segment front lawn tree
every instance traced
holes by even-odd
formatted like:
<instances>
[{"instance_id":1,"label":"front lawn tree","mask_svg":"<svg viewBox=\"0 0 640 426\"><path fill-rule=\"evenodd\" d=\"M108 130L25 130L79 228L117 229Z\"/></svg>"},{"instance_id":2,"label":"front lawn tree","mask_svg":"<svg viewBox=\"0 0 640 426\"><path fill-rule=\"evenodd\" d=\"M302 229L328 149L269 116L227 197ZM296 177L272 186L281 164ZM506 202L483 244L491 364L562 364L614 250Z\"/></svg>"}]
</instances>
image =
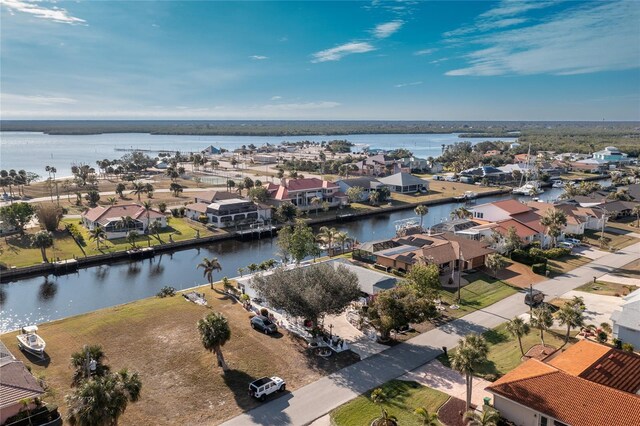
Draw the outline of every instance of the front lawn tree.
<instances>
[{"instance_id":1,"label":"front lawn tree","mask_svg":"<svg viewBox=\"0 0 640 426\"><path fill-rule=\"evenodd\" d=\"M507 322L506 327L507 331L513 336L517 338L520 350L523 357L526 355L523 349L521 338L529 334L530 330L530 325L522 319L516 316L515 318Z\"/></svg>"},{"instance_id":2,"label":"front lawn tree","mask_svg":"<svg viewBox=\"0 0 640 426\"><path fill-rule=\"evenodd\" d=\"M101 240L106 239L107 235L103 227L99 225L96 225L93 229L89 230L89 238L95 241L96 241L96 249L99 250Z\"/></svg>"},{"instance_id":3,"label":"front lawn tree","mask_svg":"<svg viewBox=\"0 0 640 426\"><path fill-rule=\"evenodd\" d=\"M42 230L33 235L31 243L32 246L40 249L43 261L43 262L48 263L49 261L46 255L46 248L53 246L53 236L51 232L44 230Z\"/></svg>"},{"instance_id":4,"label":"front lawn tree","mask_svg":"<svg viewBox=\"0 0 640 426\"><path fill-rule=\"evenodd\" d=\"M124 191L127 189L125 184L121 182L116 185L115 190L116 196L117 194L120 198L124 198Z\"/></svg>"},{"instance_id":5,"label":"front lawn tree","mask_svg":"<svg viewBox=\"0 0 640 426\"><path fill-rule=\"evenodd\" d=\"M271 275L266 276L261 274L254 276L252 280L252 286L261 298L265 299L274 309L280 309L292 316L310 320L316 325L319 318L327 314L332 315L337 315L343 312L349 304L360 297L360 290L357 276L341 264L335 268L331 265L324 263L287 270L278 267Z\"/></svg>"},{"instance_id":6,"label":"front lawn tree","mask_svg":"<svg viewBox=\"0 0 640 426\"><path fill-rule=\"evenodd\" d=\"M370 397L371 402L380 407L381 413L380 417L379 417L372 422L372 426L397 426L398 422L396 416L390 416L387 411L382 405L387 401L387 396L384 392L382 388L376 388L371 392Z\"/></svg>"},{"instance_id":7,"label":"front lawn tree","mask_svg":"<svg viewBox=\"0 0 640 426\"><path fill-rule=\"evenodd\" d=\"M53 204L42 204L36 208L36 215L39 223L42 228L48 231L53 232L57 230L60 221L63 215L61 208Z\"/></svg>"},{"instance_id":8,"label":"front lawn tree","mask_svg":"<svg viewBox=\"0 0 640 426\"><path fill-rule=\"evenodd\" d=\"M558 318L561 325L566 325L567 329L565 337L565 344L567 344L569 340L570 334L572 328L582 327L584 325L584 321L583 312L579 305L574 305L571 303L565 303L562 308L558 312Z\"/></svg>"},{"instance_id":9,"label":"front lawn tree","mask_svg":"<svg viewBox=\"0 0 640 426\"><path fill-rule=\"evenodd\" d=\"M557 239L561 234L563 226L566 226L567 222L566 214L562 211L554 208L555 209L549 209L545 212L540 221L540 224L546 227L548 234L551 238L552 247L556 247Z\"/></svg>"},{"instance_id":10,"label":"front lawn tree","mask_svg":"<svg viewBox=\"0 0 640 426\"><path fill-rule=\"evenodd\" d=\"M35 213L35 209L31 204L23 202L19 202L0 208L0 218L12 226L18 229L22 236L24 233L24 229L26 225L33 217Z\"/></svg>"},{"instance_id":11,"label":"front lawn tree","mask_svg":"<svg viewBox=\"0 0 640 426\"><path fill-rule=\"evenodd\" d=\"M178 195L183 192L183 186L175 182L172 182L169 188L175 197L176 197L180 196Z\"/></svg>"},{"instance_id":12,"label":"front lawn tree","mask_svg":"<svg viewBox=\"0 0 640 426\"><path fill-rule=\"evenodd\" d=\"M544 304L543 306L533 309L532 313L531 324L540 331L540 335L541 341L543 348L545 347L544 338L544 331L548 330L553 324L553 317L551 312L549 308Z\"/></svg>"},{"instance_id":13,"label":"front lawn tree","mask_svg":"<svg viewBox=\"0 0 640 426\"><path fill-rule=\"evenodd\" d=\"M454 353L450 355L451 367L466 377L466 410L470 409L471 403L473 380L473 374L477 369L479 364L487 361L488 346L483 336L476 333L471 333L460 339L458 347Z\"/></svg>"},{"instance_id":14,"label":"front lawn tree","mask_svg":"<svg viewBox=\"0 0 640 426\"><path fill-rule=\"evenodd\" d=\"M497 253L493 253L488 255L485 260L485 266L493 272L493 275L496 279L498 271L503 269L508 265L504 257Z\"/></svg>"},{"instance_id":15,"label":"front lawn tree","mask_svg":"<svg viewBox=\"0 0 640 426\"><path fill-rule=\"evenodd\" d=\"M276 210L275 215L281 222L288 223L290 222L298 216L299 212L298 208L290 202L283 202Z\"/></svg>"},{"instance_id":16,"label":"front lawn tree","mask_svg":"<svg viewBox=\"0 0 640 426\"><path fill-rule=\"evenodd\" d=\"M432 263L431 264L423 263L415 263L405 277L408 283L417 291L420 296L426 296L430 297L435 296L441 287L440 276L440 272L438 266Z\"/></svg>"},{"instance_id":17,"label":"front lawn tree","mask_svg":"<svg viewBox=\"0 0 640 426\"><path fill-rule=\"evenodd\" d=\"M227 320L222 314L213 312L204 318L199 320L197 326L203 346L208 350L215 353L218 367L222 367L223 374L230 369L229 368L225 361L222 351L222 346L231 339L231 330Z\"/></svg>"},{"instance_id":18,"label":"front lawn tree","mask_svg":"<svg viewBox=\"0 0 640 426\"><path fill-rule=\"evenodd\" d=\"M298 265L305 257L317 254L319 250L316 244L312 229L302 220L298 219L293 226L286 226L281 229L278 234L278 246L285 254L290 255Z\"/></svg>"},{"instance_id":19,"label":"front lawn tree","mask_svg":"<svg viewBox=\"0 0 640 426\"><path fill-rule=\"evenodd\" d=\"M210 284L210 288L213 289L213 273L216 271L220 272L222 268L217 258L209 259L205 257L200 264L197 265L197 268L203 268L203 274L207 279Z\"/></svg>"},{"instance_id":20,"label":"front lawn tree","mask_svg":"<svg viewBox=\"0 0 640 426\"><path fill-rule=\"evenodd\" d=\"M521 248L522 246L522 242L520 238L517 234L517 230L513 226L508 229L508 233L504 237L503 247L506 253L510 253Z\"/></svg>"},{"instance_id":21,"label":"front lawn tree","mask_svg":"<svg viewBox=\"0 0 640 426\"><path fill-rule=\"evenodd\" d=\"M390 339L391 331L407 326L411 323L419 323L429 319L434 318L437 314L434 303L428 297L421 297L419 293L410 285L400 285L395 288L378 293L376 297L369 307L367 314L371 322L379 332L381 341L386 341Z\"/></svg>"},{"instance_id":22,"label":"front lawn tree","mask_svg":"<svg viewBox=\"0 0 640 426\"><path fill-rule=\"evenodd\" d=\"M74 369L73 384L75 387L83 381L88 379L92 376L97 377L101 377L107 375L110 371L110 367L105 362L106 355L100 345L86 345L80 350L73 353L72 352L70 365Z\"/></svg>"},{"instance_id":23,"label":"front lawn tree","mask_svg":"<svg viewBox=\"0 0 640 426\"><path fill-rule=\"evenodd\" d=\"M354 186L347 189L346 194L350 203L358 202L361 201L364 194L364 190L363 188L358 186Z\"/></svg>"},{"instance_id":24,"label":"front lawn tree","mask_svg":"<svg viewBox=\"0 0 640 426\"><path fill-rule=\"evenodd\" d=\"M420 218L420 230L422 230L424 217L428 213L429 209L424 205L418 205L414 210L415 214L419 216Z\"/></svg>"},{"instance_id":25,"label":"front lawn tree","mask_svg":"<svg viewBox=\"0 0 640 426\"><path fill-rule=\"evenodd\" d=\"M480 412L474 410L470 410L465 413L463 419L467 426L497 426L500 419L500 415L498 411L489 407L485 407L480 414Z\"/></svg>"}]
</instances>

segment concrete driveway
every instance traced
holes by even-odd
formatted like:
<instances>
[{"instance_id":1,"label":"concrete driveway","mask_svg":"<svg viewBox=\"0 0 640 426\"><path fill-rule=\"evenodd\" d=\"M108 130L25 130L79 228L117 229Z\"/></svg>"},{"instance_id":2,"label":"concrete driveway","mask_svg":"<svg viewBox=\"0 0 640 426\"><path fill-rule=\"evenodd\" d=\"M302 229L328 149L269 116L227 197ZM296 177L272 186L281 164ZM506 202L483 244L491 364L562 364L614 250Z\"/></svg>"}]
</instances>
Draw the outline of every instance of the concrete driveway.
<instances>
[{"instance_id":1,"label":"concrete driveway","mask_svg":"<svg viewBox=\"0 0 640 426\"><path fill-rule=\"evenodd\" d=\"M599 295L595 294L572 290L560 296L564 299L570 299L576 296L583 297L586 308L583 314L585 320L585 324L593 324L598 326L604 322L611 323L611 313L624 303L624 299L620 297ZM559 326L561 329L565 327Z\"/></svg>"},{"instance_id":2,"label":"concrete driveway","mask_svg":"<svg viewBox=\"0 0 640 426\"><path fill-rule=\"evenodd\" d=\"M611 253L604 251L591 247L584 246L580 246L573 249L573 254L581 255L593 260L598 259Z\"/></svg>"},{"instance_id":3,"label":"concrete driveway","mask_svg":"<svg viewBox=\"0 0 640 426\"><path fill-rule=\"evenodd\" d=\"M434 360L398 378L401 380L414 381L423 385L440 391L449 395L460 399L466 402L466 386L464 377L459 373L445 366L437 360ZM482 406L484 397L491 397L490 393L483 389L492 383L479 378L473 378L472 403L479 407Z\"/></svg>"},{"instance_id":4,"label":"concrete driveway","mask_svg":"<svg viewBox=\"0 0 640 426\"><path fill-rule=\"evenodd\" d=\"M607 274L603 276L599 280L601 281L615 283L623 285L629 285L640 286L640 278L633 278L622 276L613 273L611 274Z\"/></svg>"}]
</instances>

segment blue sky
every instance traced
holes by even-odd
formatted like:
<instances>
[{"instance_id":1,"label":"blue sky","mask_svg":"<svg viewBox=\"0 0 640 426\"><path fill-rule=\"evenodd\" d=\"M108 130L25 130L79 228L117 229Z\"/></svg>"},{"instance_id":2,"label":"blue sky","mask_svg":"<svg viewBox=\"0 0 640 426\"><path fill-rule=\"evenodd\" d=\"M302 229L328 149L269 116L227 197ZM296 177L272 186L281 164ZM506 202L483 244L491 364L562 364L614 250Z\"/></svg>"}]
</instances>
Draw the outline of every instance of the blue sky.
<instances>
[{"instance_id":1,"label":"blue sky","mask_svg":"<svg viewBox=\"0 0 640 426\"><path fill-rule=\"evenodd\" d=\"M439 2L394 1L354 2L52 1L0 0L1 47L0 52L1 118L50 119L350 119L489 120L640 120L640 1L590 2L557 1Z\"/></svg>"}]
</instances>

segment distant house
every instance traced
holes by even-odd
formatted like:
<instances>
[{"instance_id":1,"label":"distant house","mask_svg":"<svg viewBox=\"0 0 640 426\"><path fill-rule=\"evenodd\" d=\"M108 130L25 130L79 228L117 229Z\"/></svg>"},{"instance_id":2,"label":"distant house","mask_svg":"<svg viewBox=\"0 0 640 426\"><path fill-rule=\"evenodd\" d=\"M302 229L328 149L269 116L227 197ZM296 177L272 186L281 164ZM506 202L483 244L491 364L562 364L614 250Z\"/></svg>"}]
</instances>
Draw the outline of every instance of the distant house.
<instances>
[{"instance_id":1,"label":"distant house","mask_svg":"<svg viewBox=\"0 0 640 426\"><path fill-rule=\"evenodd\" d=\"M383 186L378 179L368 176L362 176L360 177L344 179L337 180L336 183L340 189L340 191L346 194L348 189L355 187L359 187L363 189L363 193L359 201L367 201L371 192L375 192L379 188Z\"/></svg>"},{"instance_id":2,"label":"distant house","mask_svg":"<svg viewBox=\"0 0 640 426\"><path fill-rule=\"evenodd\" d=\"M186 206L185 215L190 219L200 221L201 217L206 216L209 223L216 227L221 228L239 224L244 224L256 222L263 222L271 219L271 207L257 204L250 200L238 198L217 199L210 203L198 202Z\"/></svg>"},{"instance_id":3,"label":"distant house","mask_svg":"<svg viewBox=\"0 0 640 426\"><path fill-rule=\"evenodd\" d=\"M626 343L632 344L636 350L640 350L640 288L624 297L625 303L611 314L611 318L613 326L613 337L617 338Z\"/></svg>"},{"instance_id":4,"label":"distant house","mask_svg":"<svg viewBox=\"0 0 640 426\"><path fill-rule=\"evenodd\" d=\"M611 218L616 219L632 216L633 214L633 209L640 203L632 201L627 201L618 200L614 201L609 201L602 204L599 206L603 209L609 214Z\"/></svg>"},{"instance_id":5,"label":"distant house","mask_svg":"<svg viewBox=\"0 0 640 426\"><path fill-rule=\"evenodd\" d=\"M251 157L255 163L262 164L270 164L277 163L278 159L279 158L275 155L265 154L255 154Z\"/></svg>"},{"instance_id":6,"label":"distant house","mask_svg":"<svg viewBox=\"0 0 640 426\"><path fill-rule=\"evenodd\" d=\"M24 364L16 359L10 352L2 342L0 342L0 424L4 425L8 419L24 410L23 400L29 401L26 407L30 410L37 408L33 400L42 396L45 392Z\"/></svg>"},{"instance_id":7,"label":"distant house","mask_svg":"<svg viewBox=\"0 0 640 426\"><path fill-rule=\"evenodd\" d=\"M122 204L124 205L100 206L91 209L81 214L83 225L90 230L92 230L99 225L103 228L107 235L107 239L122 238L126 237L129 231L135 231L143 233L147 232L148 227L151 222L159 222L162 228L167 227L167 220L165 215L155 209L145 210L143 206L136 204ZM132 219L130 223L126 224L123 219L128 217Z\"/></svg>"},{"instance_id":8,"label":"distant house","mask_svg":"<svg viewBox=\"0 0 640 426\"><path fill-rule=\"evenodd\" d=\"M574 162L570 162L569 166L572 170L591 173L601 174L608 170L608 161L591 158L587 158L589 159L579 160Z\"/></svg>"},{"instance_id":9,"label":"distant house","mask_svg":"<svg viewBox=\"0 0 640 426\"><path fill-rule=\"evenodd\" d=\"M470 210L474 218L494 222L510 219L512 215L533 211L532 208L523 203L517 201L513 199L505 200L496 202L483 204L472 207Z\"/></svg>"},{"instance_id":10,"label":"distant house","mask_svg":"<svg viewBox=\"0 0 640 426\"><path fill-rule=\"evenodd\" d=\"M371 269L355 265L346 259L337 259L326 262L336 268L340 265L342 265L357 276L360 289L363 293L369 296L372 296L382 291L391 289L396 286L398 281L395 277L375 271Z\"/></svg>"},{"instance_id":11,"label":"distant house","mask_svg":"<svg viewBox=\"0 0 640 426\"><path fill-rule=\"evenodd\" d=\"M316 198L322 203L327 202L330 208L348 204L348 200L346 195L336 183L316 178L288 179L282 178L280 185L269 182L265 187L271 196L267 202L277 207L286 202L290 202L301 210L305 211L320 208L322 205L315 205L311 202Z\"/></svg>"},{"instance_id":12,"label":"distant house","mask_svg":"<svg viewBox=\"0 0 640 426\"><path fill-rule=\"evenodd\" d=\"M217 148L212 145L210 145L201 151L202 154L207 155L214 155L221 154L221 149Z\"/></svg>"},{"instance_id":13,"label":"distant house","mask_svg":"<svg viewBox=\"0 0 640 426\"><path fill-rule=\"evenodd\" d=\"M379 154L370 156L359 162L354 163L358 170L353 173L356 174L370 176L385 176L396 173L403 172L410 172L410 164L405 165L402 161L388 156L384 154Z\"/></svg>"},{"instance_id":14,"label":"distant house","mask_svg":"<svg viewBox=\"0 0 640 426\"><path fill-rule=\"evenodd\" d=\"M522 426L584 426L607 425L635 425L640 417L640 356L636 354L618 350L586 340L582 340L562 352L558 352L548 360L529 359L490 385L485 389L494 396L493 405L502 416L514 424Z\"/></svg>"},{"instance_id":15,"label":"distant house","mask_svg":"<svg viewBox=\"0 0 640 426\"><path fill-rule=\"evenodd\" d=\"M389 188L391 192L402 193L409 193L424 192L428 191L429 187L428 181L417 177L411 174L403 172L401 172L390 176L379 179L379 182Z\"/></svg>"},{"instance_id":16,"label":"distant house","mask_svg":"<svg viewBox=\"0 0 640 426\"><path fill-rule=\"evenodd\" d=\"M204 203L209 204L216 201L234 199L238 198L238 194L233 193L226 191L220 191L212 190L210 191L206 191L195 195L195 203Z\"/></svg>"},{"instance_id":17,"label":"distant house","mask_svg":"<svg viewBox=\"0 0 640 426\"><path fill-rule=\"evenodd\" d=\"M593 153L593 157L594 159L610 163L624 163L629 162L628 155L622 152L614 146L609 146L604 149Z\"/></svg>"},{"instance_id":18,"label":"distant house","mask_svg":"<svg viewBox=\"0 0 640 426\"><path fill-rule=\"evenodd\" d=\"M499 182L513 179L511 172L504 171L498 168L490 166L482 166L474 168L468 169L461 172L460 173L461 176L467 176L472 177L476 180L486 179L485 178L491 182Z\"/></svg>"},{"instance_id":19,"label":"distant house","mask_svg":"<svg viewBox=\"0 0 640 426\"><path fill-rule=\"evenodd\" d=\"M167 162L163 161L159 161L153 166L157 169L164 170L168 168L169 166L169 164Z\"/></svg>"}]
</instances>

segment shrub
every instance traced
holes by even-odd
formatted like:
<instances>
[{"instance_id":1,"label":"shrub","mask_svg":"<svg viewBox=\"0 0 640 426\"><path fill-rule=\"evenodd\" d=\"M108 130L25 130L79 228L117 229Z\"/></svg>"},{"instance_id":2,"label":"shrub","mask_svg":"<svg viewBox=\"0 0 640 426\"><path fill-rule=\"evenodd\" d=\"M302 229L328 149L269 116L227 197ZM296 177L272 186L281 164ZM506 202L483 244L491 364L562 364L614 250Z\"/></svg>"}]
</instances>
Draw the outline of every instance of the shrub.
<instances>
[{"instance_id":1,"label":"shrub","mask_svg":"<svg viewBox=\"0 0 640 426\"><path fill-rule=\"evenodd\" d=\"M622 349L622 341L620 339L616 338L614 338L613 341L613 345L614 345L616 349Z\"/></svg>"},{"instance_id":2,"label":"shrub","mask_svg":"<svg viewBox=\"0 0 640 426\"><path fill-rule=\"evenodd\" d=\"M165 212L167 208L167 204L165 202L161 202L158 204L158 208L161 213L165 213Z\"/></svg>"},{"instance_id":3,"label":"shrub","mask_svg":"<svg viewBox=\"0 0 640 426\"><path fill-rule=\"evenodd\" d=\"M571 250L567 248L553 248L546 250L545 250L542 255L548 259L556 259L561 257L566 256L571 254Z\"/></svg>"},{"instance_id":4,"label":"shrub","mask_svg":"<svg viewBox=\"0 0 640 426\"><path fill-rule=\"evenodd\" d=\"M186 209L185 207L180 207L179 209L180 217L183 217L185 215Z\"/></svg>"},{"instance_id":5,"label":"shrub","mask_svg":"<svg viewBox=\"0 0 640 426\"><path fill-rule=\"evenodd\" d=\"M172 210L171 208L171 213L173 217L179 217L179 210L177 208L173 208Z\"/></svg>"},{"instance_id":6,"label":"shrub","mask_svg":"<svg viewBox=\"0 0 640 426\"><path fill-rule=\"evenodd\" d=\"M263 316L268 317L269 315L268 309L264 308L261 308L260 310L260 314Z\"/></svg>"},{"instance_id":7,"label":"shrub","mask_svg":"<svg viewBox=\"0 0 640 426\"><path fill-rule=\"evenodd\" d=\"M198 221L203 224L207 224L209 220L207 215L206 214L202 214L198 216Z\"/></svg>"},{"instance_id":8,"label":"shrub","mask_svg":"<svg viewBox=\"0 0 640 426\"><path fill-rule=\"evenodd\" d=\"M606 343L607 339L608 341L608 336L606 332L602 331L601 331L597 334L597 338L598 342L602 343Z\"/></svg>"},{"instance_id":9,"label":"shrub","mask_svg":"<svg viewBox=\"0 0 640 426\"><path fill-rule=\"evenodd\" d=\"M167 297L174 296L176 292L176 288L169 286L165 286L161 288L161 290L155 295L158 297L162 298Z\"/></svg>"},{"instance_id":10,"label":"shrub","mask_svg":"<svg viewBox=\"0 0 640 426\"><path fill-rule=\"evenodd\" d=\"M37 207L36 211L36 215L40 224L42 228L50 232L56 231L63 214L62 209L58 207L53 204L44 204Z\"/></svg>"},{"instance_id":11,"label":"shrub","mask_svg":"<svg viewBox=\"0 0 640 426\"><path fill-rule=\"evenodd\" d=\"M532 247L529 251L529 253L531 256L538 257L545 257L545 251L539 248Z\"/></svg>"},{"instance_id":12,"label":"shrub","mask_svg":"<svg viewBox=\"0 0 640 426\"><path fill-rule=\"evenodd\" d=\"M520 249L514 250L511 254L511 259L513 260L530 266L534 264L542 263L546 263L546 258L532 255L526 251Z\"/></svg>"},{"instance_id":13,"label":"shrub","mask_svg":"<svg viewBox=\"0 0 640 426\"><path fill-rule=\"evenodd\" d=\"M531 266L532 271L537 274L541 275L545 275L546 271L546 264L544 263L536 263Z\"/></svg>"},{"instance_id":14,"label":"shrub","mask_svg":"<svg viewBox=\"0 0 640 426\"><path fill-rule=\"evenodd\" d=\"M65 226L67 230L77 243L83 246L85 242L84 237L80 230L73 224L69 224Z\"/></svg>"},{"instance_id":15,"label":"shrub","mask_svg":"<svg viewBox=\"0 0 640 426\"><path fill-rule=\"evenodd\" d=\"M633 345L629 343L623 343L622 346L622 350L628 352L633 353L634 349Z\"/></svg>"},{"instance_id":16,"label":"shrub","mask_svg":"<svg viewBox=\"0 0 640 426\"><path fill-rule=\"evenodd\" d=\"M243 302L247 302L250 301L250 298L248 294L244 293L240 296L240 300Z\"/></svg>"}]
</instances>

